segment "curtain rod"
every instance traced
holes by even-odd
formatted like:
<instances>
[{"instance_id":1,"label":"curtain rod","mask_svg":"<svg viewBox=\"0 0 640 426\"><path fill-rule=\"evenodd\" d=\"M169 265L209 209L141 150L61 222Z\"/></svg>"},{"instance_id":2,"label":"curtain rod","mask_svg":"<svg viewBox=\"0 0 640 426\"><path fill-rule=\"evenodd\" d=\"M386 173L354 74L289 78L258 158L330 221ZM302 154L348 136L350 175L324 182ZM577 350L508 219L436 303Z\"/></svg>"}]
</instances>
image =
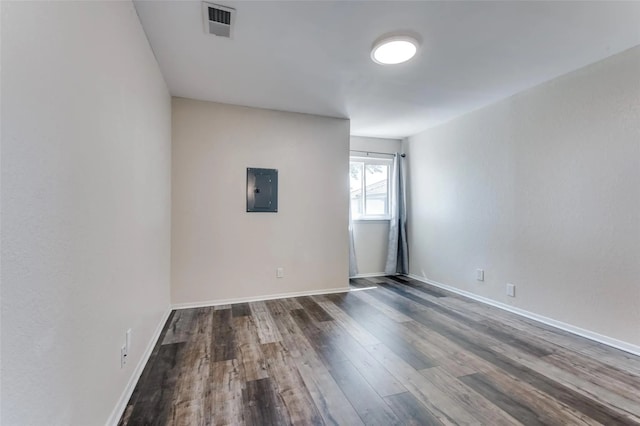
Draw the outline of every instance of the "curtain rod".
<instances>
[{"instance_id":1,"label":"curtain rod","mask_svg":"<svg viewBox=\"0 0 640 426\"><path fill-rule=\"evenodd\" d=\"M355 152L364 153L368 155L370 154L387 155L393 156L396 155L392 153L380 152L370 151L354 150L350 150L350 152ZM400 155L401 157L405 157L406 155L405 153L401 153Z\"/></svg>"}]
</instances>

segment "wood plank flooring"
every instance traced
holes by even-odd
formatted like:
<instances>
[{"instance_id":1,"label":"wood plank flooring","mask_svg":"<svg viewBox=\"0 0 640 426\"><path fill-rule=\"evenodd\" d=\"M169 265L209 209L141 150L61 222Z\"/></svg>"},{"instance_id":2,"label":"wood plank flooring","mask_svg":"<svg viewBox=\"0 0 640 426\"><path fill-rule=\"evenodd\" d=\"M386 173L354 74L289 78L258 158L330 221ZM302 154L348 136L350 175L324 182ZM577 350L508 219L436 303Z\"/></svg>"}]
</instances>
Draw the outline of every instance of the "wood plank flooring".
<instances>
[{"instance_id":1,"label":"wood plank flooring","mask_svg":"<svg viewBox=\"0 0 640 426\"><path fill-rule=\"evenodd\" d=\"M120 425L422 425L640 425L640 358L404 277L352 279L353 292L203 308L179 310L172 312L120 421Z\"/></svg>"}]
</instances>

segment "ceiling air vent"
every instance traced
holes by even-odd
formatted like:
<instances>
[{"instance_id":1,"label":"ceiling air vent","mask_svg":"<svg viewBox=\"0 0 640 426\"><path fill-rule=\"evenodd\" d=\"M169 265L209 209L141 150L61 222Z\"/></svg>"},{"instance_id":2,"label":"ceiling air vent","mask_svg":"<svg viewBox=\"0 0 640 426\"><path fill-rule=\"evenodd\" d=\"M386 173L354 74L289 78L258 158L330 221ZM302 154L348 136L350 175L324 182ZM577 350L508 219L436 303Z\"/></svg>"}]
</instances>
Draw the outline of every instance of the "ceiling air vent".
<instances>
[{"instance_id":1,"label":"ceiling air vent","mask_svg":"<svg viewBox=\"0 0 640 426\"><path fill-rule=\"evenodd\" d=\"M235 9L224 6L203 2L204 31L209 34L212 34L218 36L230 38L232 25L235 17Z\"/></svg>"}]
</instances>

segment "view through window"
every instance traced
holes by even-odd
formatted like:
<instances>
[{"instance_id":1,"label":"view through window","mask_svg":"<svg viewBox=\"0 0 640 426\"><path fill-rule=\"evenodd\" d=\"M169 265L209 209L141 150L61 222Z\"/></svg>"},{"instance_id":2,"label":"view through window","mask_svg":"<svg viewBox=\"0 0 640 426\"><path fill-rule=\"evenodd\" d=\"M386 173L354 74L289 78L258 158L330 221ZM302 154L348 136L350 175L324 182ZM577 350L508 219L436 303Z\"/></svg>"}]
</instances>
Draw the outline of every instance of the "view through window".
<instances>
[{"instance_id":1,"label":"view through window","mask_svg":"<svg viewBox=\"0 0 640 426\"><path fill-rule=\"evenodd\" d=\"M350 166L350 192L351 212L354 219L389 219L389 178L392 161L390 159L374 158L367 158L351 157Z\"/></svg>"}]
</instances>

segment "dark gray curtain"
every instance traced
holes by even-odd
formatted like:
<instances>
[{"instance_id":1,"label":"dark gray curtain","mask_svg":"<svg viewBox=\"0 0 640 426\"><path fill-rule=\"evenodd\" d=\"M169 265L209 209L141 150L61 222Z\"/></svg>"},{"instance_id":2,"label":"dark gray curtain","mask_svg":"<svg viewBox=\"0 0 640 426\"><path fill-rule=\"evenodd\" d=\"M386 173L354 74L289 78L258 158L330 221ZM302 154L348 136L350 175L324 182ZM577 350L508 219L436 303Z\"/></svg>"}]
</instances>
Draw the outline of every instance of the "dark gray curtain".
<instances>
[{"instance_id":1,"label":"dark gray curtain","mask_svg":"<svg viewBox=\"0 0 640 426\"><path fill-rule=\"evenodd\" d=\"M387 257L385 268L385 274L406 274L409 272L408 263L408 248L406 228L406 205L405 182L404 159L399 153L395 153L393 162L390 189L390 218Z\"/></svg>"},{"instance_id":2,"label":"dark gray curtain","mask_svg":"<svg viewBox=\"0 0 640 426\"><path fill-rule=\"evenodd\" d=\"M352 218L351 207L351 200L349 200L349 223L348 227L349 237L349 276L352 277L358 275L357 261L356 257L354 239L354 223Z\"/></svg>"}]
</instances>

